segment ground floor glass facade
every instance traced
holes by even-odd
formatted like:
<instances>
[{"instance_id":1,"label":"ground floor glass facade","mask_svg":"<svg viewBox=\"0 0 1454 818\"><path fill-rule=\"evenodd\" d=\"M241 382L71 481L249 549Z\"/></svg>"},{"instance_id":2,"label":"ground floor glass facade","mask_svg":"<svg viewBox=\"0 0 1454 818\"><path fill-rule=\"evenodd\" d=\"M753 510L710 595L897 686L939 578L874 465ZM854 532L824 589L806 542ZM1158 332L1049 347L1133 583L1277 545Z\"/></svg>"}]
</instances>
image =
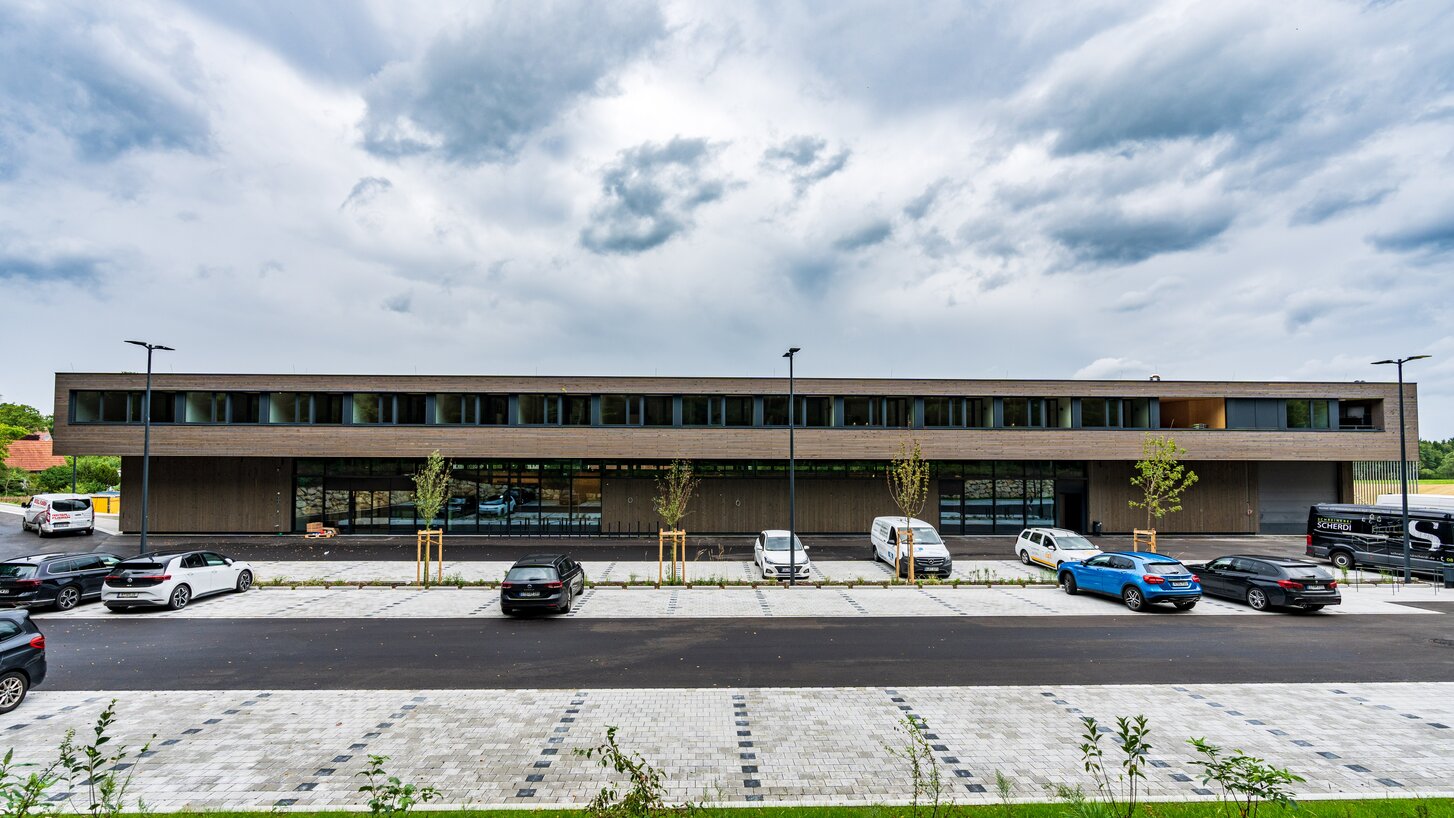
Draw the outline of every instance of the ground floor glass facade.
<instances>
[{"instance_id":1,"label":"ground floor glass facade","mask_svg":"<svg viewBox=\"0 0 1454 818\"><path fill-rule=\"evenodd\" d=\"M452 534L601 534L603 482L613 478L652 478L666 468L666 463L607 463L588 461L453 461L450 498L435 525ZM930 473L938 488L922 514L947 534L1016 533L1026 525L1058 526L1081 530L1086 529L1086 468L1083 462L1014 461L935 462ZM324 523L348 534L408 534L420 528L411 476L423 466L422 459L299 459L294 466L293 530L304 531L308 523ZM694 464L699 478L786 478L786 461L702 461ZM888 463L871 461L799 462L798 478L884 479Z\"/></svg>"}]
</instances>

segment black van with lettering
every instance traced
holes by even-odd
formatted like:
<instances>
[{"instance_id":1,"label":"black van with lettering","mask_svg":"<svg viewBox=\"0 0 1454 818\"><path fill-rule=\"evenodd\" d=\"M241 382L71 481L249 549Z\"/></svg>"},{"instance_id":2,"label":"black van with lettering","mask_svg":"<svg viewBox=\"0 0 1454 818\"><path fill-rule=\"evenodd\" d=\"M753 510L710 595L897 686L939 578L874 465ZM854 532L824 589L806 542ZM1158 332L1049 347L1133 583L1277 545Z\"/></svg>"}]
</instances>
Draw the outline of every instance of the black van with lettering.
<instances>
[{"instance_id":1,"label":"black van with lettering","mask_svg":"<svg viewBox=\"0 0 1454 818\"><path fill-rule=\"evenodd\" d=\"M1305 555L1326 559L1341 570L1358 567L1402 569L1404 564L1402 511L1399 507L1337 504L1319 504L1310 508ZM1441 509L1422 509L1410 507L1409 512L1409 535L1412 571L1419 573L1439 575L1446 566L1454 566L1454 512Z\"/></svg>"}]
</instances>

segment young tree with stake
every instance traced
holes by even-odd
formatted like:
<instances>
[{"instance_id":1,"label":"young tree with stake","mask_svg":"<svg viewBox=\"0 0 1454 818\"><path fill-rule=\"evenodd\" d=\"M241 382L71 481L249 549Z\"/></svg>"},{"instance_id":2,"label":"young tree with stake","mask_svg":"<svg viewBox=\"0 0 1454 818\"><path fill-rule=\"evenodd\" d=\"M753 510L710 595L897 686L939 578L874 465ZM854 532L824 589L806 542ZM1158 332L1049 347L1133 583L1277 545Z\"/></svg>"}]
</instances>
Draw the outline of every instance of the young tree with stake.
<instances>
[{"instance_id":1,"label":"young tree with stake","mask_svg":"<svg viewBox=\"0 0 1454 818\"><path fill-rule=\"evenodd\" d=\"M903 535L895 540L895 578L900 574L900 547L906 546L909 560L908 577L909 582L915 582L915 568L911 519L922 511L927 498L929 477L929 465L922 457L920 446L915 438L910 438L910 442L901 444L898 458L891 461L888 472L889 490L905 521Z\"/></svg>"},{"instance_id":2,"label":"young tree with stake","mask_svg":"<svg viewBox=\"0 0 1454 818\"><path fill-rule=\"evenodd\" d=\"M1145 509L1148 530L1167 514L1182 510L1181 499L1184 492L1198 481L1198 476L1179 461L1187 453L1169 436L1154 436L1148 433L1143 440L1142 459L1135 464L1136 473L1131 480L1132 485L1142 492L1142 500L1129 500L1130 507Z\"/></svg>"}]
</instances>

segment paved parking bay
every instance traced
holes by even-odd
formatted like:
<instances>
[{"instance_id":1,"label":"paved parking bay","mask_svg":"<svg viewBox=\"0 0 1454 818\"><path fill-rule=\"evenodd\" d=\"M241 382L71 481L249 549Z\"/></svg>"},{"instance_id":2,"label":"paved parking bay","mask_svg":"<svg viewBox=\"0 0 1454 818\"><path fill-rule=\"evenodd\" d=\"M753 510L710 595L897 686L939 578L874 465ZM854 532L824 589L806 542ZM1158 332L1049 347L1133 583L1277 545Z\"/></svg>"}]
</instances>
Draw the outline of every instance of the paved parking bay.
<instances>
[{"instance_id":1,"label":"paved parking bay","mask_svg":"<svg viewBox=\"0 0 1454 818\"><path fill-rule=\"evenodd\" d=\"M763 587L623 588L614 586L589 589L576 600L569 617L587 619L640 618L846 617L981 617L1120 616L1128 612L1117 600L1085 594L1070 596L1056 587L907 586L807 587ZM197 600L181 611L152 610L115 613L98 604L85 604L68 612L36 611L40 620L94 618L121 620L144 618L447 618L503 617L498 604L499 592L490 588L448 586L432 588L336 587L261 588L242 594L231 593ZM1367 614L1437 615L1435 611L1408 604L1454 601L1454 593L1430 586L1406 587L1391 585L1344 588L1343 605L1331 607L1311 616L1343 616ZM1237 602L1207 597L1192 611L1174 613L1178 617L1262 615Z\"/></svg>"},{"instance_id":2,"label":"paved parking bay","mask_svg":"<svg viewBox=\"0 0 1454 818\"><path fill-rule=\"evenodd\" d=\"M1047 800L1046 789L1058 784L1089 787L1076 747L1081 715L1112 723L1116 716L1146 714L1152 729L1146 794L1151 799L1209 799L1185 739L1196 736L1285 765L1308 780L1297 788L1304 797L1454 796L1454 683L1364 684L778 688L442 690L271 690L151 691L127 693L118 705L117 742L136 747L154 733L152 753L137 766L132 794L154 810L325 809L363 806L358 777L370 754L390 755L388 769L408 782L439 787L442 807L582 805L613 777L573 751L601 743L609 724L620 727L620 744L663 770L671 799L726 805L906 803L911 781L903 763L887 753L904 745L903 719L921 719L951 798L960 803L994 803L996 770L1010 776L1019 799ZM38 690L1 733L20 761L47 762L68 727L84 733L110 697L104 692Z\"/></svg>"}]
</instances>

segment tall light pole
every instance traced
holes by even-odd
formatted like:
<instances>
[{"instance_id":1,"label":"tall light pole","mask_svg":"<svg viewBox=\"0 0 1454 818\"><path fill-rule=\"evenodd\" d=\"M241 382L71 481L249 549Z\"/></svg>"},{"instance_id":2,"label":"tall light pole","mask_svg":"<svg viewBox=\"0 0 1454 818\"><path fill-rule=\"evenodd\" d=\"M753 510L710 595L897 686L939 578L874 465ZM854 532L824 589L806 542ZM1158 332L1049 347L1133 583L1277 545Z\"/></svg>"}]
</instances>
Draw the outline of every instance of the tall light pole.
<instances>
[{"instance_id":1,"label":"tall light pole","mask_svg":"<svg viewBox=\"0 0 1454 818\"><path fill-rule=\"evenodd\" d=\"M796 569L795 500L795 456L794 443L795 421L795 398L794 365L795 356L801 349L794 346L782 355L789 360L789 410L788 414L789 426L789 564L790 571L789 580L790 587L795 585Z\"/></svg>"},{"instance_id":2,"label":"tall light pole","mask_svg":"<svg viewBox=\"0 0 1454 818\"><path fill-rule=\"evenodd\" d=\"M1397 359L1391 359L1373 362L1374 365L1396 365L1398 373L1399 437L1400 444L1399 453L1402 512L1402 540L1404 563L1404 583L1411 583L1411 544L1409 531L1407 458L1403 366L1407 362L1432 357L1428 355L1416 355Z\"/></svg>"},{"instance_id":3,"label":"tall light pole","mask_svg":"<svg viewBox=\"0 0 1454 818\"><path fill-rule=\"evenodd\" d=\"M150 429L152 378L152 353L157 350L174 351L172 347L127 339L126 343L143 347L147 350L146 384L142 409L144 428L143 459L141 501L141 520L139 554L147 554L148 546L148 505L149 483L149 435Z\"/></svg>"}]
</instances>

